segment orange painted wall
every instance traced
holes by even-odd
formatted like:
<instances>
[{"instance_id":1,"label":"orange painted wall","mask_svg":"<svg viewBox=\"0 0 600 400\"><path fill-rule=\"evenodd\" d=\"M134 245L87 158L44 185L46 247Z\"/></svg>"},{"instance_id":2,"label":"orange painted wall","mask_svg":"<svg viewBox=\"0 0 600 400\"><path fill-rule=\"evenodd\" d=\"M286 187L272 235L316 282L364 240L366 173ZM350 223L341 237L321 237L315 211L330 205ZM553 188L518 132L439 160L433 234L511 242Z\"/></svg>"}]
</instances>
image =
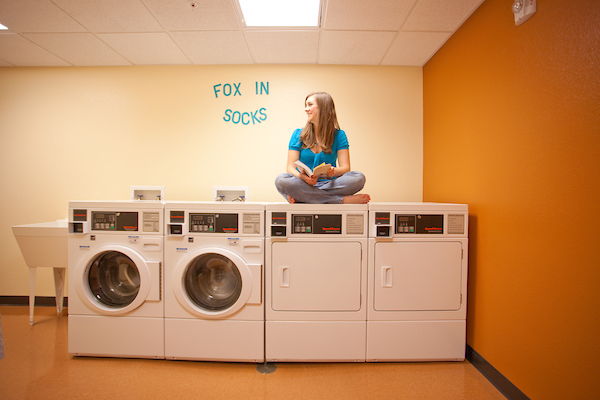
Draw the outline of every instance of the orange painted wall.
<instances>
[{"instance_id":1,"label":"orange painted wall","mask_svg":"<svg viewBox=\"0 0 600 400\"><path fill-rule=\"evenodd\" d=\"M512 0L486 0L424 68L424 200L469 203L471 216L468 333L468 344L531 399L600 399L600 382L598 378L600 318L600 2L593 0L570 2L555 0L539 0L536 14L523 25L516 27L511 11Z\"/></svg>"}]
</instances>

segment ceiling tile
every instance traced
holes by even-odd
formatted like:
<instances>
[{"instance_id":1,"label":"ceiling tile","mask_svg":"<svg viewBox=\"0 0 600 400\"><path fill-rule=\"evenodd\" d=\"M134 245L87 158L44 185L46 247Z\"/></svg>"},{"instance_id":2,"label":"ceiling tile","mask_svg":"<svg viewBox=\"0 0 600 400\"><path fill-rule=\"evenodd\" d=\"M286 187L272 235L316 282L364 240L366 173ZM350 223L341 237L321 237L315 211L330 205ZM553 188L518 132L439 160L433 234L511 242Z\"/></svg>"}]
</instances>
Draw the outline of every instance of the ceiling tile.
<instances>
[{"instance_id":1,"label":"ceiling tile","mask_svg":"<svg viewBox=\"0 0 600 400\"><path fill-rule=\"evenodd\" d=\"M85 28L49 0L0 0L0 22L14 32L84 32Z\"/></svg>"},{"instance_id":2,"label":"ceiling tile","mask_svg":"<svg viewBox=\"0 0 600 400\"><path fill-rule=\"evenodd\" d=\"M167 33L108 33L106 34L98 34L98 37L118 53L126 59L137 65L164 65L169 64L173 65L188 64L191 63L169 36Z\"/></svg>"},{"instance_id":3,"label":"ceiling tile","mask_svg":"<svg viewBox=\"0 0 600 400\"><path fill-rule=\"evenodd\" d=\"M154 16L166 30L231 30L240 29L240 24L232 4L231 0L198 1L194 3L198 6L192 8L189 4L190 0L141 0Z\"/></svg>"},{"instance_id":4,"label":"ceiling tile","mask_svg":"<svg viewBox=\"0 0 600 400\"><path fill-rule=\"evenodd\" d=\"M0 59L13 65L18 66L69 66L70 64L40 47L27 39L15 33L4 33L0 35Z\"/></svg>"},{"instance_id":5,"label":"ceiling tile","mask_svg":"<svg viewBox=\"0 0 600 400\"><path fill-rule=\"evenodd\" d=\"M193 64L252 64L253 61L241 31L208 31L204 32L173 32L170 34L173 39L186 55L191 59Z\"/></svg>"},{"instance_id":6,"label":"ceiling tile","mask_svg":"<svg viewBox=\"0 0 600 400\"><path fill-rule=\"evenodd\" d=\"M404 31L424 31L447 32L454 32L472 13L484 0L420 0L413 12L402 29Z\"/></svg>"},{"instance_id":7,"label":"ceiling tile","mask_svg":"<svg viewBox=\"0 0 600 400\"><path fill-rule=\"evenodd\" d=\"M144 5L138 0L53 0L57 5L74 18L90 31L95 33L122 32L134 32L163 31L160 25Z\"/></svg>"},{"instance_id":8,"label":"ceiling tile","mask_svg":"<svg viewBox=\"0 0 600 400\"><path fill-rule=\"evenodd\" d=\"M317 62L317 58L319 41L319 31L315 30L308 30L304 31L246 31L246 37L253 56L256 63L265 64L305 64L309 63L313 64Z\"/></svg>"},{"instance_id":9,"label":"ceiling tile","mask_svg":"<svg viewBox=\"0 0 600 400\"><path fill-rule=\"evenodd\" d=\"M413 7L416 0L329 0L327 3L327 8L325 12L325 20L323 26L326 29L353 30L398 30L401 26Z\"/></svg>"},{"instance_id":10,"label":"ceiling tile","mask_svg":"<svg viewBox=\"0 0 600 400\"><path fill-rule=\"evenodd\" d=\"M0 0L0 21L10 28L0 35L17 34L0 39L0 66L115 65L245 64L303 64L307 63L361 65L423 65L484 0L323 0L323 19L318 29L248 28L243 24L237 0ZM423 33L445 33L441 35Z\"/></svg>"},{"instance_id":11,"label":"ceiling tile","mask_svg":"<svg viewBox=\"0 0 600 400\"><path fill-rule=\"evenodd\" d=\"M323 31L321 39L321 45L319 55L319 64L336 64L359 65L375 65L379 64L396 34L395 32L344 31Z\"/></svg>"},{"instance_id":12,"label":"ceiling tile","mask_svg":"<svg viewBox=\"0 0 600 400\"><path fill-rule=\"evenodd\" d=\"M25 37L75 66L103 66L132 65L128 62L91 33L35 33L33 34L24 34Z\"/></svg>"},{"instance_id":13,"label":"ceiling tile","mask_svg":"<svg viewBox=\"0 0 600 400\"><path fill-rule=\"evenodd\" d=\"M446 41L451 35L451 33L441 32L400 32L390 47L381 64L386 65L415 66L423 66L432 56Z\"/></svg>"}]
</instances>

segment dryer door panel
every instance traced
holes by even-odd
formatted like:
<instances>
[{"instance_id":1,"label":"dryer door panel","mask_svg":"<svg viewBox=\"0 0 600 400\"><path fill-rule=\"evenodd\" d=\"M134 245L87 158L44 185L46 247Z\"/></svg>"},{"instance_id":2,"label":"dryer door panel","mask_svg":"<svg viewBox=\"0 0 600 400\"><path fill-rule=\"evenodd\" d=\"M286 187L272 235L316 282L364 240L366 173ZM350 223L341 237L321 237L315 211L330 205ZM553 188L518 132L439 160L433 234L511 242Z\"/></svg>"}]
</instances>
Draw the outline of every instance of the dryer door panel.
<instances>
[{"instance_id":1,"label":"dryer door panel","mask_svg":"<svg viewBox=\"0 0 600 400\"><path fill-rule=\"evenodd\" d=\"M378 311L407 311L458 310L461 306L462 246L461 242L441 242L430 241L426 242L380 242L375 244L374 288L374 308Z\"/></svg>"},{"instance_id":2,"label":"dryer door panel","mask_svg":"<svg viewBox=\"0 0 600 400\"><path fill-rule=\"evenodd\" d=\"M362 247L360 242L273 242L272 247L271 280L271 302L273 310L280 311L359 311L361 306L361 287Z\"/></svg>"}]
</instances>

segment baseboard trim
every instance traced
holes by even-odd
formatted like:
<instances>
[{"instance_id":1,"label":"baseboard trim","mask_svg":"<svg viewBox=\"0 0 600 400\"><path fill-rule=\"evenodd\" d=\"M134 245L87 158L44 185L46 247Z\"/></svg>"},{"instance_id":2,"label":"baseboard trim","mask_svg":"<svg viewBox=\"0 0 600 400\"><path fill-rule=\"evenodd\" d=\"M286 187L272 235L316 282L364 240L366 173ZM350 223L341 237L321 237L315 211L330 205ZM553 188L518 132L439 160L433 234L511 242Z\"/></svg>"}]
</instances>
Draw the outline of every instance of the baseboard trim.
<instances>
[{"instance_id":1,"label":"baseboard trim","mask_svg":"<svg viewBox=\"0 0 600 400\"><path fill-rule=\"evenodd\" d=\"M466 355L467 360L478 370L509 400L530 400L527 396L498 371L479 354L467 344Z\"/></svg>"},{"instance_id":2,"label":"baseboard trim","mask_svg":"<svg viewBox=\"0 0 600 400\"><path fill-rule=\"evenodd\" d=\"M29 306L29 296L0 296L0 306ZM56 307L56 301L54 296L35 296L35 306L41 306ZM64 296L63 301L63 307L68 307L68 298Z\"/></svg>"}]
</instances>

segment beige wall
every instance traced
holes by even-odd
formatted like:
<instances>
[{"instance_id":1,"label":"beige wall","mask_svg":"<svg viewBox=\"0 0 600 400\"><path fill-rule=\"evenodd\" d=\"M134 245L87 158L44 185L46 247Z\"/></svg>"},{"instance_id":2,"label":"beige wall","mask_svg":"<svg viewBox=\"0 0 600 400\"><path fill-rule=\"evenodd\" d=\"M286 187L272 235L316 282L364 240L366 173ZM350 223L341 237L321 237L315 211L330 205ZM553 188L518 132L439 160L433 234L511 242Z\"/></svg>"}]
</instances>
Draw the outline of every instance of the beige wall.
<instances>
[{"instance_id":1,"label":"beige wall","mask_svg":"<svg viewBox=\"0 0 600 400\"><path fill-rule=\"evenodd\" d=\"M169 200L212 200L213 186L249 186L251 201L282 201L273 184L275 176L284 170L288 142L293 129L305 125L304 98L311 91L322 90L330 92L334 98L340 124L349 136L352 167L368 176L365 191L376 201L422 201L422 103L422 67L254 66L195 66L191 67L37 68L0 68L0 185L0 296L21 296L29 294L27 269L10 226L67 218L68 201L128 199L131 185L164 185ZM226 122L225 110L260 113L262 107L267 119L253 124L249 114L243 119L249 124ZM50 296L54 294L51 270L39 269L37 295ZM256 95L256 82L269 82L269 94ZM223 96L227 82L233 88L230 96ZM220 92L215 96L214 85L219 85ZM235 95L234 83L242 95Z\"/></svg>"},{"instance_id":2,"label":"beige wall","mask_svg":"<svg viewBox=\"0 0 600 400\"><path fill-rule=\"evenodd\" d=\"M515 27L510 9L510 0L487 0L480 7L424 68L424 200L464 202L471 206L468 343L531 399L596 399L600 397L597 363L600 351L597 335L600 330L600 212L600 49L600 6L596 0L577 1L572 8L557 0L539 1L537 13L523 25Z\"/></svg>"}]
</instances>

